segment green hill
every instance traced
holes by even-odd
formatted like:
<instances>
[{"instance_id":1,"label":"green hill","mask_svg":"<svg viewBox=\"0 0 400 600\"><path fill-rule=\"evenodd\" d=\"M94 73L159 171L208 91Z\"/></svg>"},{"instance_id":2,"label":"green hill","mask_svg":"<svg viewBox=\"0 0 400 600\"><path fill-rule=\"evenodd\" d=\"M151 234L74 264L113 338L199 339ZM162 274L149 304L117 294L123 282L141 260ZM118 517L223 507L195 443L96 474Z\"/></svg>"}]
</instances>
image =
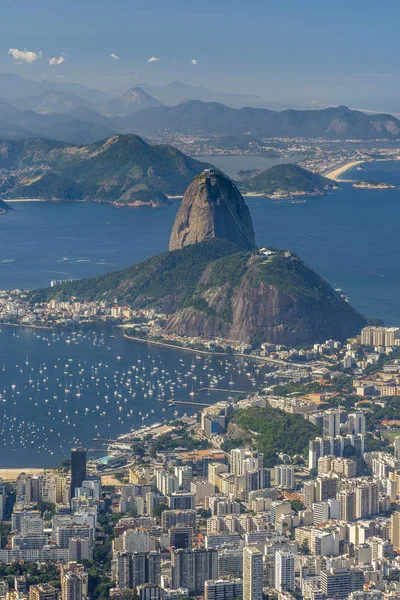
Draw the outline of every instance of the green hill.
<instances>
[{"instance_id":1,"label":"green hill","mask_svg":"<svg viewBox=\"0 0 400 600\"><path fill-rule=\"evenodd\" d=\"M264 453L264 466L273 467L276 463L278 451L291 455L307 453L309 439L315 438L318 430L312 423L306 420L300 415L293 415L269 406L265 408L254 407L246 409L241 409L233 413L231 422L236 424L245 432L247 437L252 439L257 449Z\"/></svg>"},{"instance_id":2,"label":"green hill","mask_svg":"<svg viewBox=\"0 0 400 600\"><path fill-rule=\"evenodd\" d=\"M239 186L242 192L271 196L297 195L299 194L320 195L325 194L326 190L338 187L335 182L318 174L313 173L294 164L283 164L276 165L252 177L240 182Z\"/></svg>"},{"instance_id":3,"label":"green hill","mask_svg":"<svg viewBox=\"0 0 400 600\"><path fill-rule=\"evenodd\" d=\"M188 157L169 145L152 146L136 135L117 135L106 140L85 146L68 145L41 140L8 143L3 141L5 159L0 156L0 169L3 161L8 169L36 165L37 172L22 174L18 180L11 180L11 191L7 186L7 182L3 182L1 189L5 197L38 197L51 200L94 200L133 205L148 204L159 206L170 203L166 195L178 195L183 193L190 182L206 165Z\"/></svg>"},{"instance_id":4,"label":"green hill","mask_svg":"<svg viewBox=\"0 0 400 600\"><path fill-rule=\"evenodd\" d=\"M292 346L323 341L331 338L341 340L358 333L366 321L320 277L293 254L275 250L267 256L263 253L246 251L225 240L219 238L185 246L181 249L158 255L126 269L91 279L67 283L58 287L35 292L32 298L34 302L56 298L66 300L75 297L80 300L106 300L135 308L153 307L169 315L165 328L167 332L190 337L224 338L249 343L255 346L267 341Z\"/></svg>"}]
</instances>

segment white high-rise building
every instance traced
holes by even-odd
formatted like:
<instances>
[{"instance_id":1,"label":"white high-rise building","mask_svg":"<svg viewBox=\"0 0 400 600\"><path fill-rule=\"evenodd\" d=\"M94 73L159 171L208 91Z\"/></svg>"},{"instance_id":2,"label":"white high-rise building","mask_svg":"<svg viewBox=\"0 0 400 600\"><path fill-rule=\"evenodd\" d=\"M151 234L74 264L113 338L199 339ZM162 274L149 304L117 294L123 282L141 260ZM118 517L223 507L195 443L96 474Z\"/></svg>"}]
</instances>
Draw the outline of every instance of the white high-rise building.
<instances>
[{"instance_id":1,"label":"white high-rise building","mask_svg":"<svg viewBox=\"0 0 400 600\"><path fill-rule=\"evenodd\" d=\"M175 466L175 475L178 479L179 487L183 488L190 491L190 488L193 476L193 472L192 467L188 466Z\"/></svg>"},{"instance_id":2,"label":"white high-rise building","mask_svg":"<svg viewBox=\"0 0 400 600\"><path fill-rule=\"evenodd\" d=\"M157 471L156 476L156 486L159 491L164 495L169 495L179 490L179 484L178 477L174 475L174 476L162 471Z\"/></svg>"},{"instance_id":3,"label":"white high-rise building","mask_svg":"<svg viewBox=\"0 0 400 600\"><path fill-rule=\"evenodd\" d=\"M235 475L238 476L242 475L242 462L245 458L245 450L240 448L236 449L232 449L230 452L230 472Z\"/></svg>"},{"instance_id":4,"label":"white high-rise building","mask_svg":"<svg viewBox=\"0 0 400 600\"><path fill-rule=\"evenodd\" d=\"M358 411L348 415L349 433L353 435L365 434L366 430L366 421L365 416L362 412Z\"/></svg>"},{"instance_id":5,"label":"white high-rise building","mask_svg":"<svg viewBox=\"0 0 400 600\"><path fill-rule=\"evenodd\" d=\"M263 596L263 555L256 547L250 546L246 546L243 551L243 600L262 600Z\"/></svg>"},{"instance_id":6,"label":"white high-rise building","mask_svg":"<svg viewBox=\"0 0 400 600\"><path fill-rule=\"evenodd\" d=\"M292 552L280 550L278 550L275 555L275 588L280 592L295 590L295 570L294 566L295 560L295 556Z\"/></svg>"},{"instance_id":7,"label":"white high-rise building","mask_svg":"<svg viewBox=\"0 0 400 600\"><path fill-rule=\"evenodd\" d=\"M274 470L275 480L275 486L279 486L283 488L290 489L294 489L295 485L294 484L294 465L277 465Z\"/></svg>"},{"instance_id":8,"label":"white high-rise building","mask_svg":"<svg viewBox=\"0 0 400 600\"><path fill-rule=\"evenodd\" d=\"M139 529L128 529L123 533L122 538L122 542L123 550L130 553L137 552L150 552L150 537L147 531Z\"/></svg>"}]
</instances>

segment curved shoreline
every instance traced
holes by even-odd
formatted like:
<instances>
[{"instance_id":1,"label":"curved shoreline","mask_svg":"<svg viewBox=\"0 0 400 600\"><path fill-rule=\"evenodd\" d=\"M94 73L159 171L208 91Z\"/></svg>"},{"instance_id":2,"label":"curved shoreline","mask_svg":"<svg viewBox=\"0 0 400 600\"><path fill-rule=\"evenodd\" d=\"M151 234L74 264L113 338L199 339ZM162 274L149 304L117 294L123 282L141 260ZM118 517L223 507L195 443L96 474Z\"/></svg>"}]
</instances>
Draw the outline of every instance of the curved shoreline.
<instances>
[{"instance_id":1,"label":"curved shoreline","mask_svg":"<svg viewBox=\"0 0 400 600\"><path fill-rule=\"evenodd\" d=\"M207 355L217 356L221 355L222 356L231 356L235 354L231 354L224 352L220 353L202 350L197 350L193 348L186 347L172 344L168 344L167 342L162 342L150 340L128 335L123 331L124 338L132 341L136 341L145 343L152 344L177 350L185 351L189 351L189 352Z\"/></svg>"},{"instance_id":2,"label":"curved shoreline","mask_svg":"<svg viewBox=\"0 0 400 600\"><path fill-rule=\"evenodd\" d=\"M136 341L160 346L182 351L189 352L217 357L220 356L239 357L248 360L260 361L266 363L295 366L295 367L306 368L310 367L310 365L298 363L288 363L282 360L259 356L245 354L241 353L214 352L201 350L197 350L193 348L175 345L157 341L149 340L128 335L123 331L124 338L132 341Z\"/></svg>"},{"instance_id":3,"label":"curved shoreline","mask_svg":"<svg viewBox=\"0 0 400 600\"><path fill-rule=\"evenodd\" d=\"M340 176L341 175L352 168L359 165L363 164L367 162L371 162L373 161L365 160L360 160L356 161L352 161L327 173L323 174L323 176L329 179L331 179L335 181L341 181Z\"/></svg>"}]
</instances>

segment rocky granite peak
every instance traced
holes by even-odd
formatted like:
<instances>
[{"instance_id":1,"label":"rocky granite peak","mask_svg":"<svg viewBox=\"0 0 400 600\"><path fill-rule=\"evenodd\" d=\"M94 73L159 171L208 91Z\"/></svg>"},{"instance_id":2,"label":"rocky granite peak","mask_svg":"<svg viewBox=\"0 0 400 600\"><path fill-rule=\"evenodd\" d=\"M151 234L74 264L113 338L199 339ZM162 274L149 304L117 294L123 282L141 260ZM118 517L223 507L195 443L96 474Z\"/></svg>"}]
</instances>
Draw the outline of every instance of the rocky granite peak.
<instances>
[{"instance_id":1,"label":"rocky granite peak","mask_svg":"<svg viewBox=\"0 0 400 600\"><path fill-rule=\"evenodd\" d=\"M169 250L176 250L192 244L217 238L225 239L247 250L253 250L255 246L255 239L251 216L248 208L241 194L233 182L221 172L213 169L207 169L195 178L186 190L172 229L169 246Z\"/></svg>"}]
</instances>

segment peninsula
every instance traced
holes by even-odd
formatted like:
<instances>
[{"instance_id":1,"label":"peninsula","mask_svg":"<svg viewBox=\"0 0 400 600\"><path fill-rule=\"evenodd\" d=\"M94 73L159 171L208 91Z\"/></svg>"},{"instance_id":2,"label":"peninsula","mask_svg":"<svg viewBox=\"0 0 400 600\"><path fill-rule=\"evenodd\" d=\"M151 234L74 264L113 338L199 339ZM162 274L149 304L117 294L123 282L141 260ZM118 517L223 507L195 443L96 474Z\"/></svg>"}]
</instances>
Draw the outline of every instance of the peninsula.
<instances>
[{"instance_id":1,"label":"peninsula","mask_svg":"<svg viewBox=\"0 0 400 600\"><path fill-rule=\"evenodd\" d=\"M182 194L192 179L203 170L206 165L185 155L172 146L164 145L150 145L137 135L118 135L90 145L80 146L40 139L24 141L5 141L0 143L0 168L4 174L0 179L0 193L4 200L15 198L35 198L57 201L95 201L112 203L117 206L141 206L146 205L154 207L165 206L172 203L166 195Z\"/></svg>"},{"instance_id":2,"label":"peninsula","mask_svg":"<svg viewBox=\"0 0 400 600\"><path fill-rule=\"evenodd\" d=\"M338 184L326 177L309 171L295 164L282 164L276 165L249 178L239 182L240 189L245 193L252 195L264 195L274 199L279 199L303 195L314 196L326 195L327 191L338 188Z\"/></svg>"},{"instance_id":3,"label":"peninsula","mask_svg":"<svg viewBox=\"0 0 400 600\"><path fill-rule=\"evenodd\" d=\"M130 309L150 309L165 315L162 326L156 331L159 337L175 335L188 338L229 340L229 343L246 344L257 347L266 342L293 346L317 342L330 338L340 340L357 333L366 321L326 282L306 265L294 253L270 248L258 249L255 245L251 219L242 196L233 183L219 171L208 169L194 180L185 194L172 231L169 252L157 255L129 268L95 278L68 283L32 293L31 306L38 305L42 308L52 301L63 303L74 299L79 302L106 302ZM225 224L225 229L221 225L228 213L231 217Z\"/></svg>"}]
</instances>

